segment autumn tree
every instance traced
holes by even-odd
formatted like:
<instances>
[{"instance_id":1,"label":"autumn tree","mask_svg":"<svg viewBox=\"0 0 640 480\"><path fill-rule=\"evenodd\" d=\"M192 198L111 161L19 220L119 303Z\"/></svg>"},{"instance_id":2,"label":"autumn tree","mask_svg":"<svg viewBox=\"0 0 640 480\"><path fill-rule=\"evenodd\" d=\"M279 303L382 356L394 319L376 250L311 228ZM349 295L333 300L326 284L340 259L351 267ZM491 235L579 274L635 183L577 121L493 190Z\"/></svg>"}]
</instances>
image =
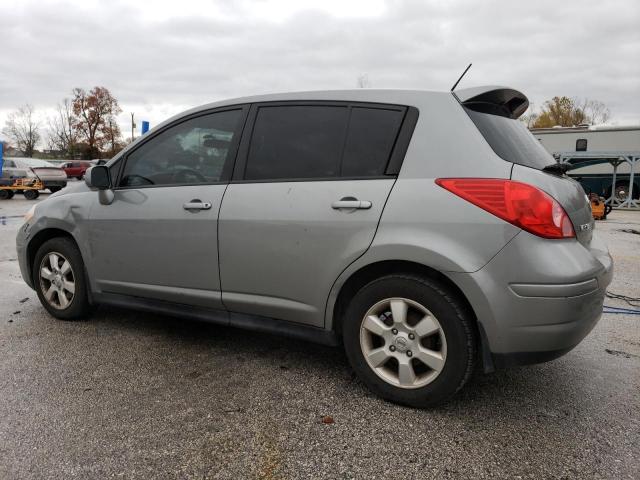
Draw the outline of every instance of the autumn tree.
<instances>
[{"instance_id":1,"label":"autumn tree","mask_svg":"<svg viewBox=\"0 0 640 480\"><path fill-rule=\"evenodd\" d=\"M121 140L121 132L119 127L114 118L110 118L105 126L104 132L104 136L106 144L105 147L109 149L109 153L112 157L121 150L124 146Z\"/></svg>"},{"instance_id":2,"label":"autumn tree","mask_svg":"<svg viewBox=\"0 0 640 480\"><path fill-rule=\"evenodd\" d=\"M69 98L65 98L61 103L57 105L54 116L48 118L48 140L50 149L61 152L66 156L72 158L76 154L79 136L79 132L77 126L77 120L74 113L73 102Z\"/></svg>"},{"instance_id":3,"label":"autumn tree","mask_svg":"<svg viewBox=\"0 0 640 480\"><path fill-rule=\"evenodd\" d=\"M105 87L95 87L88 92L81 88L74 88L73 111L75 118L75 126L80 133L81 138L88 146L86 154L87 158L98 158L102 149L108 144L114 145L113 136L116 132L110 125L118 124L114 119L121 111L117 101Z\"/></svg>"},{"instance_id":4,"label":"autumn tree","mask_svg":"<svg viewBox=\"0 0 640 480\"><path fill-rule=\"evenodd\" d=\"M610 116L610 111L603 102L587 99L581 100L564 96L559 97L557 96L545 102L540 112L529 114L536 116L532 126L534 128L550 128L556 126L571 127L583 124L594 124L603 123L609 120Z\"/></svg>"},{"instance_id":5,"label":"autumn tree","mask_svg":"<svg viewBox=\"0 0 640 480\"><path fill-rule=\"evenodd\" d=\"M17 149L26 157L33 157L34 152L37 145L40 140L40 122L37 120L33 106L26 104L14 112L10 113L6 121L3 133L13 140Z\"/></svg>"}]
</instances>

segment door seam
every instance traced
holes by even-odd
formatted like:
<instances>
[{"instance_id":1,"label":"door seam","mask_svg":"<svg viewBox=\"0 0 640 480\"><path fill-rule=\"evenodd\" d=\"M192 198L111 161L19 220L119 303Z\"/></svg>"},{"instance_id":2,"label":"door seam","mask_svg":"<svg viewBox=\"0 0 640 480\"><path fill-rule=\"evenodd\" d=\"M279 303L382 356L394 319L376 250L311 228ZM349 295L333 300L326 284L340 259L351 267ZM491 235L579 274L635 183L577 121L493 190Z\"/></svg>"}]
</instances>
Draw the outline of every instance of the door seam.
<instances>
[{"instance_id":1,"label":"door seam","mask_svg":"<svg viewBox=\"0 0 640 480\"><path fill-rule=\"evenodd\" d=\"M325 306L323 318L323 328L327 330L327 312L332 291L334 290L336 283L348 268L360 259L369 250L375 239L380 225L383 214L391 194L399 178L396 176L386 197L370 242L360 255L357 257L342 269L332 284L325 301Z\"/></svg>"}]
</instances>

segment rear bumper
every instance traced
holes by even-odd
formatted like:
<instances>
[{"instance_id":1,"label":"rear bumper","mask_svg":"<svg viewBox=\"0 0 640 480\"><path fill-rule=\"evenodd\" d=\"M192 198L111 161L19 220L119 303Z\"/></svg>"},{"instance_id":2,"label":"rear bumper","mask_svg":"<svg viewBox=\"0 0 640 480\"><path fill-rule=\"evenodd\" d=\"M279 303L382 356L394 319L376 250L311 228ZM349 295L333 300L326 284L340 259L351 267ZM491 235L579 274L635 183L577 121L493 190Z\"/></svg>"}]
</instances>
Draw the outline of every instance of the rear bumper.
<instances>
[{"instance_id":1,"label":"rear bumper","mask_svg":"<svg viewBox=\"0 0 640 480\"><path fill-rule=\"evenodd\" d=\"M554 359L570 351L591 331L601 317L605 293L613 275L613 264L607 249L595 235L588 249L575 240L553 241L541 239L525 232L521 232L481 270L467 274L452 274L451 278L459 285L469 300L484 331L485 348L489 350L490 356L484 355L485 365L490 361L497 367L520 364L537 363Z\"/></svg>"}]
</instances>

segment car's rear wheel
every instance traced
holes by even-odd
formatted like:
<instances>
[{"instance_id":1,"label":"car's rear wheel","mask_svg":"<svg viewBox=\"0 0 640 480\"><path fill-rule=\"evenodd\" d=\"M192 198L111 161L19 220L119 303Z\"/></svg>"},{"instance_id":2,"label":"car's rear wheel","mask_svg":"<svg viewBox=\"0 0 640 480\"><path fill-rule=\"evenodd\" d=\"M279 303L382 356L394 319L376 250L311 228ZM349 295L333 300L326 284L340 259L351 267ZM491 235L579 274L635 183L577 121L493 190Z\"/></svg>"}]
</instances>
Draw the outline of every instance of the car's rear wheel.
<instances>
[{"instance_id":1,"label":"car's rear wheel","mask_svg":"<svg viewBox=\"0 0 640 480\"><path fill-rule=\"evenodd\" d=\"M346 311L343 321L343 337L346 353L353 368L361 379L371 390L390 401L415 407L429 407L444 402L459 390L469 378L474 368L476 353L476 340L471 318L464 304L444 285L430 278L399 274L382 277L362 287L354 297Z\"/></svg>"},{"instance_id":2,"label":"car's rear wheel","mask_svg":"<svg viewBox=\"0 0 640 480\"><path fill-rule=\"evenodd\" d=\"M77 247L70 239L62 237L56 237L45 242L36 253L33 265L33 278L37 294L42 304L49 313L58 319L69 320L75 320L85 318L90 312L83 261Z\"/></svg>"},{"instance_id":3,"label":"car's rear wheel","mask_svg":"<svg viewBox=\"0 0 640 480\"><path fill-rule=\"evenodd\" d=\"M39 196L39 191L37 190L24 190L23 193L24 197L28 200L34 200L38 198Z\"/></svg>"},{"instance_id":4,"label":"car's rear wheel","mask_svg":"<svg viewBox=\"0 0 640 480\"><path fill-rule=\"evenodd\" d=\"M61 190L62 187L50 187L48 188L51 193L55 193Z\"/></svg>"}]
</instances>

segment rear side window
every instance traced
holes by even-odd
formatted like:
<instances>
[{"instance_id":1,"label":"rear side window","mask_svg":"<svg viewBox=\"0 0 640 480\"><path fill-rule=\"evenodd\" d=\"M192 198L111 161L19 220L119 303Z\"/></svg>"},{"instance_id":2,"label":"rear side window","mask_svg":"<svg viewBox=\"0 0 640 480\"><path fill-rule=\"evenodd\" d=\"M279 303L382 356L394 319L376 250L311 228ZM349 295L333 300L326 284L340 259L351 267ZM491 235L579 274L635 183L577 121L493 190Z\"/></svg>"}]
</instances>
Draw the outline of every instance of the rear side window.
<instances>
[{"instance_id":1,"label":"rear side window","mask_svg":"<svg viewBox=\"0 0 640 480\"><path fill-rule=\"evenodd\" d=\"M498 156L510 162L537 169L541 169L556 162L552 156L535 138L527 128L523 122L500 115L500 111L487 113L492 110L481 105L465 106L465 110L485 139Z\"/></svg>"},{"instance_id":2,"label":"rear side window","mask_svg":"<svg viewBox=\"0 0 640 480\"><path fill-rule=\"evenodd\" d=\"M375 177L384 175L405 113L404 107L383 108L352 106L346 105L309 105L263 106L258 109L251 139L244 176L244 180L307 180L318 179Z\"/></svg>"},{"instance_id":3,"label":"rear side window","mask_svg":"<svg viewBox=\"0 0 640 480\"><path fill-rule=\"evenodd\" d=\"M339 173L341 153L349 114L349 108L338 106L274 106L259 108L251 140L245 173L245 180L285 179L305 179L335 177Z\"/></svg>"}]
</instances>

